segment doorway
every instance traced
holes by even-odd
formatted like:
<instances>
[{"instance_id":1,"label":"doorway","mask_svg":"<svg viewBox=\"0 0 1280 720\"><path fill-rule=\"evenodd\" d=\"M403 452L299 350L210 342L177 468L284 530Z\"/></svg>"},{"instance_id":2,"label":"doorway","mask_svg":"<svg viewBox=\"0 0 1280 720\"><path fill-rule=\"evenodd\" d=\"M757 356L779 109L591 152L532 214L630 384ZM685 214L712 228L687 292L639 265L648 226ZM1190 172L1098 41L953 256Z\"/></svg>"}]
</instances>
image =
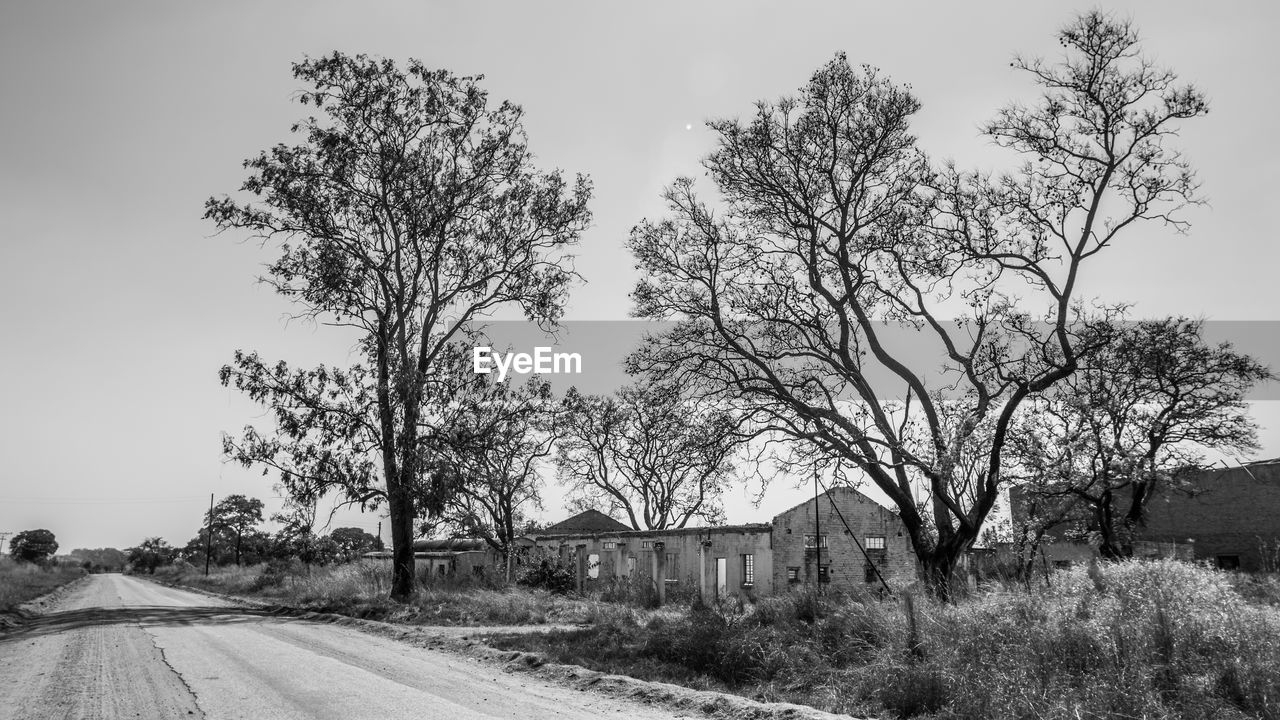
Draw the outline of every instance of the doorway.
<instances>
[{"instance_id":1,"label":"doorway","mask_svg":"<svg viewBox=\"0 0 1280 720\"><path fill-rule=\"evenodd\" d=\"M716 599L724 599L727 595L727 558L721 557L716 557Z\"/></svg>"}]
</instances>

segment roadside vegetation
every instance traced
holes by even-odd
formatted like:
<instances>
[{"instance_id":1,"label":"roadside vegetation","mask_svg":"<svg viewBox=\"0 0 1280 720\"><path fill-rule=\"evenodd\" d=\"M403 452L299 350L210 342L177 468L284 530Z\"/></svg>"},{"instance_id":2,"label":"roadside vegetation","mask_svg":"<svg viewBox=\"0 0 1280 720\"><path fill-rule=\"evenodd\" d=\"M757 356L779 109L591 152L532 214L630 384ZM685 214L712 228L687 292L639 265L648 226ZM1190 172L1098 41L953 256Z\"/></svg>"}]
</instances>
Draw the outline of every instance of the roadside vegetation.
<instances>
[{"instance_id":1,"label":"roadside vegetation","mask_svg":"<svg viewBox=\"0 0 1280 720\"><path fill-rule=\"evenodd\" d=\"M0 613L16 612L19 605L34 599L85 575L87 571L78 564L20 562L8 557L0 557Z\"/></svg>"},{"instance_id":2,"label":"roadside vegetation","mask_svg":"<svg viewBox=\"0 0 1280 720\"><path fill-rule=\"evenodd\" d=\"M647 594L621 584L588 598L485 578L418 578L416 593L405 604L388 600L389 567L374 560L314 567L278 561L247 567L217 567L209 573L182 561L156 570L156 579L302 609L413 624L478 626L582 624L581 629L491 635L487 642L498 649L538 652L549 661L702 689L725 691L759 700L792 702L860 717L911 718L1257 718L1280 719L1280 578L1229 573L1172 560L1122 562L1053 573L1048 586L1008 583L944 604L923 593L882 600L869 595L793 593L755 603L709 606L683 596L656 610Z\"/></svg>"},{"instance_id":3,"label":"roadside vegetation","mask_svg":"<svg viewBox=\"0 0 1280 720\"><path fill-rule=\"evenodd\" d=\"M541 652L553 662L581 665L600 671L736 693L764 701L788 701L861 717L936 718L1280 718L1280 615L1272 605L1274 582L1247 581L1256 603L1237 592L1233 575L1175 561L1149 562L1129 561L1088 570L1083 567L1055 574L1050 588L987 591L949 605L923 597L881 601L869 597L796 594L763 600L752 608L692 606L680 615L646 613L620 604L601 609L588 629L496 637L489 642L498 648Z\"/></svg>"},{"instance_id":4,"label":"roadside vegetation","mask_svg":"<svg viewBox=\"0 0 1280 720\"><path fill-rule=\"evenodd\" d=\"M311 567L298 561L277 560L257 565L214 567L206 577L202 568L180 560L155 570L155 580L243 597L304 610L338 613L355 617L429 625L521 625L555 623L583 623L599 614L600 601L585 599L483 577L431 577L419 573L415 592L406 602L396 602L387 597L392 575L389 563L367 560Z\"/></svg>"}]
</instances>

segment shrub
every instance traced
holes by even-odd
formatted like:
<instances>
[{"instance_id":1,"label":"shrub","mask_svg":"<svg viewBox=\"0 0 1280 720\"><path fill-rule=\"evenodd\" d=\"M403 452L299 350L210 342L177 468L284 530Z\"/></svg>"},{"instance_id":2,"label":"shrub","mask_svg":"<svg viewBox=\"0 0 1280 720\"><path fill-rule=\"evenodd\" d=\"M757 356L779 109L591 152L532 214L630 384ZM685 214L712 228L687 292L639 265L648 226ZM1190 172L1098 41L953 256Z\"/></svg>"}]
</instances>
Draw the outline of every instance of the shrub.
<instances>
[{"instance_id":1,"label":"shrub","mask_svg":"<svg viewBox=\"0 0 1280 720\"><path fill-rule=\"evenodd\" d=\"M576 579L573 569L564 564L544 558L538 564L529 566L520 576L517 580L518 584L533 588L538 588L559 593L567 593L575 589Z\"/></svg>"}]
</instances>

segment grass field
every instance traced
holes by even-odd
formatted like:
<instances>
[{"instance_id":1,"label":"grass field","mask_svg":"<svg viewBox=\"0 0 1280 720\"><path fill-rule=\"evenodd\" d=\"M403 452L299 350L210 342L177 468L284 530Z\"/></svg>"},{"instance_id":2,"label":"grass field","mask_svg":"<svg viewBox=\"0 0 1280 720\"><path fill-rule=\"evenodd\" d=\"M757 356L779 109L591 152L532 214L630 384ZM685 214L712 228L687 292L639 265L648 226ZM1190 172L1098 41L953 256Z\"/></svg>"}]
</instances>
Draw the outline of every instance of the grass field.
<instances>
[{"instance_id":1,"label":"grass field","mask_svg":"<svg viewBox=\"0 0 1280 720\"><path fill-rule=\"evenodd\" d=\"M79 567L55 565L47 568L28 563L19 563L8 557L0 557L0 612L13 612L22 604L51 591L84 575L85 571Z\"/></svg>"},{"instance_id":2,"label":"grass field","mask_svg":"<svg viewBox=\"0 0 1280 720\"><path fill-rule=\"evenodd\" d=\"M953 719L1062 718L1280 719L1280 579L1227 573L1174 561L1130 562L1101 566L1092 577L1083 567L1054 574L1050 587L989 590L948 606L920 596L890 599L793 593L745 606L706 607L695 602L648 611L633 603L569 597L475 580L425 582L407 605L388 601L387 565L370 562L310 569L282 564L216 570L207 578L190 565L163 569L160 579L302 608L415 624L508 625L590 622L584 629L491 637L494 647L541 652L552 661L771 701L789 701L861 717Z\"/></svg>"},{"instance_id":3,"label":"grass field","mask_svg":"<svg viewBox=\"0 0 1280 720\"><path fill-rule=\"evenodd\" d=\"M643 678L732 692L762 700L794 702L861 717L974 718L1180 718L1280 718L1280 614L1268 599L1248 601L1235 589L1236 578L1216 571L1172 561L1123 563L1106 567L1092 580L1083 568L1055 575L1053 587L1029 591L992 591L946 606L925 599L880 601L864 597L821 597L799 594L764 600L751 609L693 607L677 618L651 617L623 607L600 615L592 627L577 631L492 638L495 647L543 652L553 661Z\"/></svg>"},{"instance_id":4,"label":"grass field","mask_svg":"<svg viewBox=\"0 0 1280 720\"><path fill-rule=\"evenodd\" d=\"M503 582L469 578L425 579L418 584L418 592L409 603L392 603L387 597L390 584L390 565L376 561L360 561L354 563L311 568L295 563L278 562L248 567L214 568L206 578L202 569L181 563L158 570L155 577L163 581L310 610L340 613L357 617L430 625L515 625L588 622L598 611L603 603L530 589Z\"/></svg>"}]
</instances>

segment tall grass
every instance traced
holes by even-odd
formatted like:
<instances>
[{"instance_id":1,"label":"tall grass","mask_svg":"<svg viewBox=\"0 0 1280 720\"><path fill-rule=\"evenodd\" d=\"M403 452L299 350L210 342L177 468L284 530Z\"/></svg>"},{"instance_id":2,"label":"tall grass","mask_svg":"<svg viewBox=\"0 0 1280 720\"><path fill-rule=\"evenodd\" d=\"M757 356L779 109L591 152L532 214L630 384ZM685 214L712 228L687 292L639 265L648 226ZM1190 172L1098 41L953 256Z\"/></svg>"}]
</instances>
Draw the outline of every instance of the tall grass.
<instances>
[{"instance_id":1,"label":"tall grass","mask_svg":"<svg viewBox=\"0 0 1280 720\"><path fill-rule=\"evenodd\" d=\"M19 563L8 557L0 557L0 612L12 612L17 610L18 606L49 592L84 575L86 571L77 565L52 564L46 567L30 563Z\"/></svg>"},{"instance_id":2,"label":"tall grass","mask_svg":"<svg viewBox=\"0 0 1280 720\"><path fill-rule=\"evenodd\" d=\"M206 578L202 569L180 563L157 571L156 578L169 582L309 610L340 613L358 617L440 625L514 625L588 622L599 602L555 595L550 592L520 587L491 577L433 577L423 572L416 582L416 592L406 604L389 601L390 566L384 562L364 560L346 564L308 567L300 563L278 561L255 566L215 568Z\"/></svg>"},{"instance_id":3,"label":"tall grass","mask_svg":"<svg viewBox=\"0 0 1280 720\"><path fill-rule=\"evenodd\" d=\"M674 618L645 621L623 615L583 631L500 639L503 648L540 649L563 662L706 687L719 687L762 699L798 702L852 715L935 718L1280 718L1280 610L1249 601L1234 589L1232 575L1175 561L1134 562L1103 566L1093 581L1082 567L1057 574L1050 589L982 593L950 606L921 597L881 602L865 596L821 597L801 593L763 600L752 611L696 606Z\"/></svg>"}]
</instances>

